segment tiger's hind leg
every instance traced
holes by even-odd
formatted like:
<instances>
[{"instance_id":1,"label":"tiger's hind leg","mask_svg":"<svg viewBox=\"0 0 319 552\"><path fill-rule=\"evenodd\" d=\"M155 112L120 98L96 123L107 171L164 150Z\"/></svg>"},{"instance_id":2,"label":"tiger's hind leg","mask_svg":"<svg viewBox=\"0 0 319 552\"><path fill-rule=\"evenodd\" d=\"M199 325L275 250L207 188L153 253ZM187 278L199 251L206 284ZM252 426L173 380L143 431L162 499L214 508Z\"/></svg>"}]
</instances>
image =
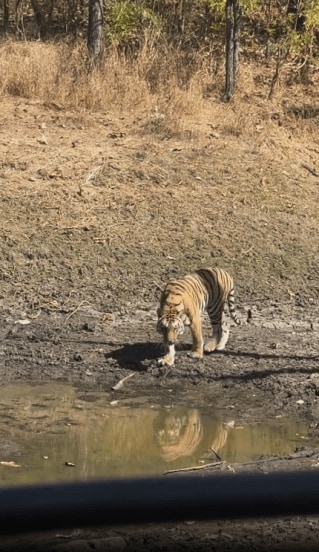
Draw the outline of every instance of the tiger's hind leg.
<instances>
[{"instance_id":1,"label":"tiger's hind leg","mask_svg":"<svg viewBox=\"0 0 319 552\"><path fill-rule=\"evenodd\" d=\"M215 323L212 325L213 329L213 333L212 337L204 346L204 351L208 353L212 352L217 349L220 341L222 337L222 330L221 323L215 324Z\"/></svg>"},{"instance_id":2,"label":"tiger's hind leg","mask_svg":"<svg viewBox=\"0 0 319 552\"><path fill-rule=\"evenodd\" d=\"M230 328L228 324L223 320L221 326L222 330L221 332L221 336L217 346L216 349L217 350L219 351L224 349L228 341L230 332Z\"/></svg>"},{"instance_id":3,"label":"tiger's hind leg","mask_svg":"<svg viewBox=\"0 0 319 552\"><path fill-rule=\"evenodd\" d=\"M224 321L224 313L219 321L211 321L213 330L213 335L211 340L207 342L204 348L205 352L211 353L215 350L223 350L228 342L229 336L229 328L228 324Z\"/></svg>"}]
</instances>

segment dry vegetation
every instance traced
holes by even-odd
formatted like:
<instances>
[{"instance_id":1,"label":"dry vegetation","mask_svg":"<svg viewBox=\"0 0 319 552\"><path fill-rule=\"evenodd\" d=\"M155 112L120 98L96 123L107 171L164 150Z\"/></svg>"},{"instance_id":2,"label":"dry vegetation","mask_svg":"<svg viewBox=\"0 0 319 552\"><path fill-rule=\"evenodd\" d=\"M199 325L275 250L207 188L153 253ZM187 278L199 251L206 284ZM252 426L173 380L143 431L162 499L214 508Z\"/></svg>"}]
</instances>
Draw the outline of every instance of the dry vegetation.
<instances>
[{"instance_id":1,"label":"dry vegetation","mask_svg":"<svg viewBox=\"0 0 319 552\"><path fill-rule=\"evenodd\" d=\"M2 141L0 145L1 243L1 297L3 305L13 304L27 309L72 307L82 300L109 311L127 302L155 301L160 287L169 276L191 270L202 264L216 264L230 269L235 275L240 295L245 302L273 299L303 303L318 298L318 199L319 151L318 126L318 74L314 69L307 82L287 85L290 68L285 68L273 99L267 99L275 66L242 60L237 93L231 105L220 102L224 81L222 58L198 56L189 75L170 48L160 52L147 43L134 60L129 61L114 51L110 52L100 70L87 72L85 47L54 43L4 41L0 47Z\"/></svg>"}]
</instances>

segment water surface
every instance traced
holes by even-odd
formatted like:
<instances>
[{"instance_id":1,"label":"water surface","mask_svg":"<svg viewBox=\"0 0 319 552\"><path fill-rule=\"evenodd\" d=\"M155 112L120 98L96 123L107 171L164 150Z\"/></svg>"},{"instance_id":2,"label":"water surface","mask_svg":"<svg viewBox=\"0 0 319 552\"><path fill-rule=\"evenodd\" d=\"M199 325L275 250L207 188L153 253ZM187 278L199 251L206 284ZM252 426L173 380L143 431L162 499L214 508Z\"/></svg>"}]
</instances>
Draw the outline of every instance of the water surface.
<instances>
[{"instance_id":1,"label":"water surface","mask_svg":"<svg viewBox=\"0 0 319 552\"><path fill-rule=\"evenodd\" d=\"M276 419L263 421L258 424L239 426L236 422L236 413L232 412L235 419L225 418L213 411L209 414L204 414L198 408L175 405L171 407L156 405L144 399L141 403L128 406L123 405L120 400L110 404L110 398L104 393L83 393L68 385L52 383L36 386L17 384L0 386L0 485L82 480L104 477L117 477L160 474L168 470L189 467L215 461L220 457L229 463L241 462L258 459L262 455L281 455L290 453L307 435L306 427L288 419Z\"/></svg>"}]
</instances>

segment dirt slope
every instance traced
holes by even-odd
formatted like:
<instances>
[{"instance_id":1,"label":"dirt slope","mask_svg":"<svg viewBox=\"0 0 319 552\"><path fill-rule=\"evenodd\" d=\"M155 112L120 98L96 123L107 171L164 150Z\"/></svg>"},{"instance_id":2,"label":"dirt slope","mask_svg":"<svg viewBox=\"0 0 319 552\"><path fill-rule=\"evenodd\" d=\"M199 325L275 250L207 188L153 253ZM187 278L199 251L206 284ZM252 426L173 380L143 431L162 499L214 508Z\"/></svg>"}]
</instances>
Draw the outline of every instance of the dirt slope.
<instances>
[{"instance_id":1,"label":"dirt slope","mask_svg":"<svg viewBox=\"0 0 319 552\"><path fill-rule=\"evenodd\" d=\"M279 135L277 122L265 128L257 124L255 136L234 136L230 130L211 121L208 106L205 120L186 121L183 136L169 138L163 131L161 119L153 121L156 129L148 127L153 119L148 113L142 121L133 120L128 116L117 120L102 113L68 112L58 106L46 106L21 100L6 99L2 105L0 154L2 159L1 180L2 287L4 303L34 309L52 303L65 308L87 301L96 307L112 310L128 301L135 303L157 300L158 290L169 276L189 271L203 264L224 266L234 274L240 296L244 302L272 300L293 304L317 300L318 250L316 236L318 225L317 203L319 146L316 142L305 143L288 135L284 128Z\"/></svg>"}]
</instances>

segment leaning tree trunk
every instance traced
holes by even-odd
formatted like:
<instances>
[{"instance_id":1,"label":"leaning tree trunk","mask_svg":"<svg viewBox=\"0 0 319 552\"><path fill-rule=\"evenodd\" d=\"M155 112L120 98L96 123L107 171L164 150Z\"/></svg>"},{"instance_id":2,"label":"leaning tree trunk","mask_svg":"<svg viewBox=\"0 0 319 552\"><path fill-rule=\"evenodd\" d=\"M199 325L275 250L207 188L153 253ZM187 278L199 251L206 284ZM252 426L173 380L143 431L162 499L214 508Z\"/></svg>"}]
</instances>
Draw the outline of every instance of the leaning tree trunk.
<instances>
[{"instance_id":1,"label":"leaning tree trunk","mask_svg":"<svg viewBox=\"0 0 319 552\"><path fill-rule=\"evenodd\" d=\"M103 50L103 0L89 0L89 18L88 22L87 43L88 49L89 51L90 61L94 64L98 63L101 59Z\"/></svg>"},{"instance_id":2,"label":"leaning tree trunk","mask_svg":"<svg viewBox=\"0 0 319 552\"><path fill-rule=\"evenodd\" d=\"M234 91L236 83L238 68L239 38L241 19L241 10L239 0L226 0L226 78L224 98L225 101L230 101Z\"/></svg>"}]
</instances>

